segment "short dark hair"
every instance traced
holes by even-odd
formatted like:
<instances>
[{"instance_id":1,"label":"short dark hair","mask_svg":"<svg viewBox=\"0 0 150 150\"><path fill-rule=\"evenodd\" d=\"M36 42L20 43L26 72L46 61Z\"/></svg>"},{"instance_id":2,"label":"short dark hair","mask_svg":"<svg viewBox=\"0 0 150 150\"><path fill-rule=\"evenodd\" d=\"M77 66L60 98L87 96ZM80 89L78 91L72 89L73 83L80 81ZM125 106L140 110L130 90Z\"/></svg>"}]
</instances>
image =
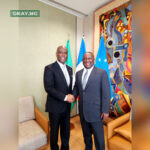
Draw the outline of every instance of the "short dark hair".
<instances>
[{"instance_id":1,"label":"short dark hair","mask_svg":"<svg viewBox=\"0 0 150 150\"><path fill-rule=\"evenodd\" d=\"M91 54L94 60L94 56L93 52L88 51L88 52L87 51L84 55L88 53ZM84 56L83 55L83 57L84 57Z\"/></svg>"}]
</instances>

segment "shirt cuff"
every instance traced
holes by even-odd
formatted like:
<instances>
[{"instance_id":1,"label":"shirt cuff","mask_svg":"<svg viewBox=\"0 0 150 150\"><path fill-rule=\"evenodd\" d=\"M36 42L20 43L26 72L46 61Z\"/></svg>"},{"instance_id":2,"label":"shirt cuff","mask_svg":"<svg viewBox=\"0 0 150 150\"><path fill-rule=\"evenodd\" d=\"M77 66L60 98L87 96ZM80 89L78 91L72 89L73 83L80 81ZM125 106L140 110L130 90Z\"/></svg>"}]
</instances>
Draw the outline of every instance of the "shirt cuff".
<instances>
[{"instance_id":1,"label":"shirt cuff","mask_svg":"<svg viewBox=\"0 0 150 150\"><path fill-rule=\"evenodd\" d=\"M67 101L67 94L64 99L64 101Z\"/></svg>"}]
</instances>

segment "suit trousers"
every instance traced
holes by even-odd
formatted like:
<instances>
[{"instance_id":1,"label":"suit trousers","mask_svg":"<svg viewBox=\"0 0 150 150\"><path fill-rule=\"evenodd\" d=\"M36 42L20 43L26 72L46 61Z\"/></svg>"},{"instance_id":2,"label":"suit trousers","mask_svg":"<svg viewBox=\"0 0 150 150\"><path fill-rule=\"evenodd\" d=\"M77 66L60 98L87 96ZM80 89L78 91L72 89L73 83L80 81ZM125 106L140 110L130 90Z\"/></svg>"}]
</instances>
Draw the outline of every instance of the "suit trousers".
<instances>
[{"instance_id":1,"label":"suit trousers","mask_svg":"<svg viewBox=\"0 0 150 150\"><path fill-rule=\"evenodd\" d=\"M61 145L61 150L69 150L69 145L70 129L70 114L68 110L67 112L61 113L49 113L50 125L50 144L51 150L59 150L58 141L59 127L60 129Z\"/></svg>"},{"instance_id":2,"label":"suit trousers","mask_svg":"<svg viewBox=\"0 0 150 150\"><path fill-rule=\"evenodd\" d=\"M81 124L84 138L85 146L85 150L92 150L93 143L92 142L92 134L94 135L94 139L96 150L105 150L104 134L103 125L103 124L102 120L95 122L88 122L83 118L85 117L80 117Z\"/></svg>"}]
</instances>

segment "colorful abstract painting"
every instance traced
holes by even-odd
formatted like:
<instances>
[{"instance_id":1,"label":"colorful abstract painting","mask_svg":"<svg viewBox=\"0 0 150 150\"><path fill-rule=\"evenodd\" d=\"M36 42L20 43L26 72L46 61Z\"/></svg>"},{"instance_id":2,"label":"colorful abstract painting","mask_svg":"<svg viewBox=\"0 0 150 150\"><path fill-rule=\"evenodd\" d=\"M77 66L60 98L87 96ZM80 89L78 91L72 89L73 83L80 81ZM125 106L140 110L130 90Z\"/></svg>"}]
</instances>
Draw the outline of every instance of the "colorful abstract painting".
<instances>
[{"instance_id":1,"label":"colorful abstract painting","mask_svg":"<svg viewBox=\"0 0 150 150\"><path fill-rule=\"evenodd\" d=\"M113 89L113 97L111 100L110 109L110 113L115 116L119 116L124 114L130 111L131 107L131 103L132 81L132 70L131 66L132 54L132 42L131 44L132 32L131 26L132 18L132 7L131 3L127 3L104 14L103 14L99 17L100 29L100 38L103 33L105 44L106 50L110 76L112 89Z\"/></svg>"}]
</instances>

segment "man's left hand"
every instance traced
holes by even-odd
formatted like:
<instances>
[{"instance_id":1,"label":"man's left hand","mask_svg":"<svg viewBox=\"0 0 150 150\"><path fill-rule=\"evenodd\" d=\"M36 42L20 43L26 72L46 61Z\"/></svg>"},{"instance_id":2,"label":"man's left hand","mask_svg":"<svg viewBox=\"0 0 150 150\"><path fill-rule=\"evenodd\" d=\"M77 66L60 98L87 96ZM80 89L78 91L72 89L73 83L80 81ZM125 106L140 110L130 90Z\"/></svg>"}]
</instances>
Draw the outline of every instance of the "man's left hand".
<instances>
[{"instance_id":1,"label":"man's left hand","mask_svg":"<svg viewBox=\"0 0 150 150\"><path fill-rule=\"evenodd\" d=\"M109 117L109 113L105 113L103 112L101 116L101 119L104 120L108 118Z\"/></svg>"}]
</instances>

